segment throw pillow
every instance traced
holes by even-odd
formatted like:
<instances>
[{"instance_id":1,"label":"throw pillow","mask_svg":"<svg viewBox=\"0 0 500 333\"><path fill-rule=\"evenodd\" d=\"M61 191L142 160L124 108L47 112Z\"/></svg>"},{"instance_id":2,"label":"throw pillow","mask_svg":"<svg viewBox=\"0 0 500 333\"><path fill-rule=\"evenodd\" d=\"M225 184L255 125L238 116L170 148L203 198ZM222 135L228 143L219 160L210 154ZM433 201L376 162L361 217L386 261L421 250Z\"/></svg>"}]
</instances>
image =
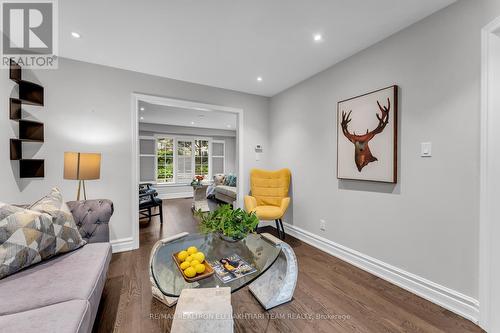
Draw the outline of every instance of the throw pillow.
<instances>
[{"instance_id":1,"label":"throw pillow","mask_svg":"<svg viewBox=\"0 0 500 333\"><path fill-rule=\"evenodd\" d=\"M229 184L229 186L234 187L236 187L237 181L237 176L233 175L232 174Z\"/></svg>"},{"instance_id":2,"label":"throw pillow","mask_svg":"<svg viewBox=\"0 0 500 333\"><path fill-rule=\"evenodd\" d=\"M61 193L58 188L53 188L49 194L37 201L28 208L32 210L50 215L52 219L55 234L57 242L56 245L56 254L72 251L86 244L81 235L77 227L72 214L70 210L64 201Z\"/></svg>"},{"instance_id":3,"label":"throw pillow","mask_svg":"<svg viewBox=\"0 0 500 333\"><path fill-rule=\"evenodd\" d=\"M224 175L222 174L217 174L213 176L214 184L215 185L222 185L224 182Z\"/></svg>"},{"instance_id":4,"label":"throw pillow","mask_svg":"<svg viewBox=\"0 0 500 333\"><path fill-rule=\"evenodd\" d=\"M229 175L226 175L224 179L224 184L225 186L229 186L231 177L233 176Z\"/></svg>"},{"instance_id":5,"label":"throw pillow","mask_svg":"<svg viewBox=\"0 0 500 333\"><path fill-rule=\"evenodd\" d=\"M53 226L52 219L49 215L2 203L0 203L0 279L12 274L22 269L39 262L52 256L56 253L56 237Z\"/></svg>"}]
</instances>

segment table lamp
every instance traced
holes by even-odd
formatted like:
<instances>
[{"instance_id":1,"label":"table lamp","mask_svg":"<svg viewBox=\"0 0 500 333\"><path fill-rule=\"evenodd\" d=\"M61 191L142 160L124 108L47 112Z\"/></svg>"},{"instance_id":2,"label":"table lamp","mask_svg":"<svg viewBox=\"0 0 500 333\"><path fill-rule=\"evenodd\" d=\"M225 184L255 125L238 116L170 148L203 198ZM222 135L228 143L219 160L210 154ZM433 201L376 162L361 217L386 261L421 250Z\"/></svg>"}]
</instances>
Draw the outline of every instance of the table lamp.
<instances>
[{"instance_id":1,"label":"table lamp","mask_svg":"<svg viewBox=\"0 0 500 333\"><path fill-rule=\"evenodd\" d=\"M101 153L89 153L69 152L65 152L64 157L64 179L78 180L77 201L80 200L81 187L83 187L84 201L86 198L85 180L95 180L100 178L100 173Z\"/></svg>"}]
</instances>

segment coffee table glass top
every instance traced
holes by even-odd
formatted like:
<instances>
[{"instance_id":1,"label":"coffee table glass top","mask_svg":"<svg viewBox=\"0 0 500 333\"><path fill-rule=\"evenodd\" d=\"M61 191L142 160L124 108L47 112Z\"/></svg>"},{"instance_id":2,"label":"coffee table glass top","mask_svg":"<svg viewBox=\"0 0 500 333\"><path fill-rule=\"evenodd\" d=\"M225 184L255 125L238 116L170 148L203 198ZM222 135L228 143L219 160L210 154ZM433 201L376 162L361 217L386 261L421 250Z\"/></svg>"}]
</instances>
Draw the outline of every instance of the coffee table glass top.
<instances>
[{"instance_id":1,"label":"coffee table glass top","mask_svg":"<svg viewBox=\"0 0 500 333\"><path fill-rule=\"evenodd\" d=\"M189 235L167 243L159 247L153 257L152 264L152 274L158 287L165 295L173 297L178 297L184 288L230 287L233 292L248 284L267 270L276 260L281 250L280 246L275 245L258 234L250 234L243 240L236 242L229 242L222 239L217 234L189 234ZM204 252L208 261L213 261L236 254L256 269L256 272L247 275L230 282L224 283L218 278L216 273L209 277L192 283L186 282L173 260L172 254L188 248L190 246L196 246L198 250Z\"/></svg>"}]
</instances>

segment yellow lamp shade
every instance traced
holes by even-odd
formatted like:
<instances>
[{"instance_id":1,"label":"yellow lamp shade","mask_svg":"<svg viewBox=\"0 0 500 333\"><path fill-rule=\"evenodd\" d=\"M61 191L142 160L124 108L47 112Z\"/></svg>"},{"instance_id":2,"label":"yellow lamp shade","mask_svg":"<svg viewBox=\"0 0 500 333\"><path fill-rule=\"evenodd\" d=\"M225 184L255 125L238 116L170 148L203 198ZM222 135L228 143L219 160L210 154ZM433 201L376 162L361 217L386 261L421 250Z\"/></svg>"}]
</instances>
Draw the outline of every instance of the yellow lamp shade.
<instances>
[{"instance_id":1,"label":"yellow lamp shade","mask_svg":"<svg viewBox=\"0 0 500 333\"><path fill-rule=\"evenodd\" d=\"M65 152L64 159L64 179L81 180L94 180L100 178L101 153L87 153L69 152Z\"/></svg>"}]
</instances>

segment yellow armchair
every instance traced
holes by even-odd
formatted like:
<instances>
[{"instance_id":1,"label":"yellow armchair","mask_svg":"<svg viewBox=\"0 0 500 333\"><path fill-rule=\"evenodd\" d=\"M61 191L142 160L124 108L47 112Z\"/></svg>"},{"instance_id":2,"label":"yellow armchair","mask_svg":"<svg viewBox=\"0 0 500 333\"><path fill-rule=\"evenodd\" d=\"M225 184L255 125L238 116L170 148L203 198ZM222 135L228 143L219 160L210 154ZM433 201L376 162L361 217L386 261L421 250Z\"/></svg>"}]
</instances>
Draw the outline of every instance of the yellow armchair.
<instances>
[{"instance_id":1,"label":"yellow armchair","mask_svg":"<svg viewBox=\"0 0 500 333\"><path fill-rule=\"evenodd\" d=\"M249 212L255 212L259 219L264 220L275 220L278 233L281 239L285 239L285 234L282 221L282 218L285 214L290 202L288 195L291 175L290 169L282 169L275 171L269 171L257 169L252 169L250 174L251 196L247 195L244 199L245 209Z\"/></svg>"}]
</instances>

